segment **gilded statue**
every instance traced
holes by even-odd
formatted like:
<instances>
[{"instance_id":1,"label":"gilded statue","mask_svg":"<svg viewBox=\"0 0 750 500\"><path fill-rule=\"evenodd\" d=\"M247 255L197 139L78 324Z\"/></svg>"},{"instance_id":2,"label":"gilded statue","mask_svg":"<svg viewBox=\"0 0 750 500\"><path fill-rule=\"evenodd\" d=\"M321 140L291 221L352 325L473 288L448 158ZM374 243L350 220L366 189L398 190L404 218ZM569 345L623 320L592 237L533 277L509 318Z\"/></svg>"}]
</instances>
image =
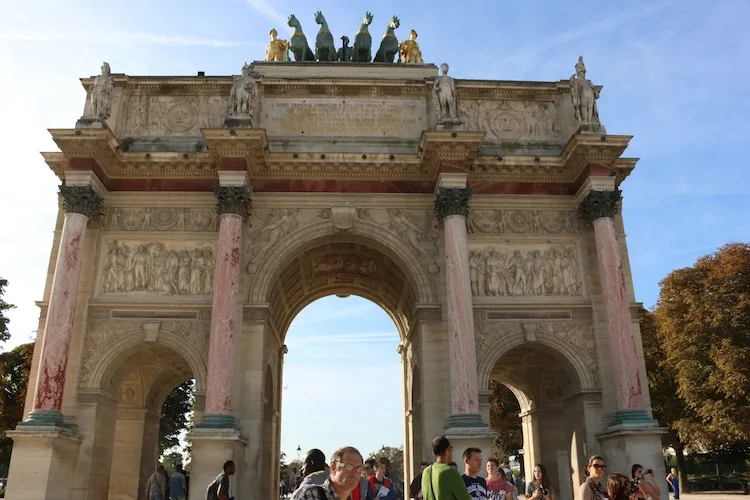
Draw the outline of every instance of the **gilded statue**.
<instances>
[{"instance_id":1,"label":"gilded statue","mask_svg":"<svg viewBox=\"0 0 750 500\"><path fill-rule=\"evenodd\" d=\"M579 56L577 64L575 66L576 73L570 77L571 95L576 117L581 125L600 125L596 101L599 96L599 90L594 86L590 80L586 79L586 69L583 61L583 57Z\"/></svg>"},{"instance_id":2,"label":"gilded statue","mask_svg":"<svg viewBox=\"0 0 750 500\"><path fill-rule=\"evenodd\" d=\"M410 39L400 43L400 51L399 62L417 64L423 64L422 54L416 39L418 35L416 31L412 29L409 34Z\"/></svg>"},{"instance_id":3,"label":"gilded statue","mask_svg":"<svg viewBox=\"0 0 750 500\"><path fill-rule=\"evenodd\" d=\"M245 125L253 126L255 122L255 111L258 95L258 90L257 85L250 73L250 66L246 63L242 69L242 75L236 78L230 91L230 103L227 121L232 120L240 122Z\"/></svg>"},{"instance_id":4,"label":"gilded statue","mask_svg":"<svg viewBox=\"0 0 750 500\"><path fill-rule=\"evenodd\" d=\"M112 102L112 96L114 88L113 77L112 79L110 65L105 61L101 68L102 73L95 78L89 97L89 105L85 118L95 118L99 120L105 120L110 117Z\"/></svg>"},{"instance_id":5,"label":"gilded statue","mask_svg":"<svg viewBox=\"0 0 750 500\"><path fill-rule=\"evenodd\" d=\"M457 105L458 102L454 79L448 76L449 66L444 62L440 67L442 75L436 78L433 87L433 98L437 106L436 115L438 125L450 128L455 125L462 124L458 118Z\"/></svg>"},{"instance_id":6,"label":"gilded statue","mask_svg":"<svg viewBox=\"0 0 750 500\"><path fill-rule=\"evenodd\" d=\"M285 62L289 60L288 50L289 52L289 42L286 40L281 40L277 39L278 33L276 29L271 29L269 34L271 39L267 46L265 58L266 61Z\"/></svg>"}]
</instances>

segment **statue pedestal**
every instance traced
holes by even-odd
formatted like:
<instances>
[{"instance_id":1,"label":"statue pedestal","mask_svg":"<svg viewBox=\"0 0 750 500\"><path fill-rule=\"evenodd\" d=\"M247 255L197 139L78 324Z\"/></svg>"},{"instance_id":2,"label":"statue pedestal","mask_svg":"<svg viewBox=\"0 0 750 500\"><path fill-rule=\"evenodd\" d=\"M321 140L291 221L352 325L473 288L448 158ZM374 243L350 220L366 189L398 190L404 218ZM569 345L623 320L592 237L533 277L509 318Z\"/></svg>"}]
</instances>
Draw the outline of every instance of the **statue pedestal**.
<instances>
[{"instance_id":1,"label":"statue pedestal","mask_svg":"<svg viewBox=\"0 0 750 500\"><path fill-rule=\"evenodd\" d=\"M236 428L196 428L189 434L192 444L191 478L189 496L193 498L202 498L208 485L221 470L222 465L228 460L234 461L237 471L235 478L242 475L241 469L245 463L245 447L247 443ZM240 496L236 484L231 484L232 490L236 496Z\"/></svg>"},{"instance_id":2,"label":"statue pedestal","mask_svg":"<svg viewBox=\"0 0 750 500\"><path fill-rule=\"evenodd\" d=\"M459 130L463 127L463 122L456 120L457 121L447 120L439 121L436 126L436 130Z\"/></svg>"},{"instance_id":3,"label":"statue pedestal","mask_svg":"<svg viewBox=\"0 0 750 500\"><path fill-rule=\"evenodd\" d=\"M224 123L224 127L229 128L254 128L254 121L252 117L248 116L233 116L225 119Z\"/></svg>"},{"instance_id":4,"label":"statue pedestal","mask_svg":"<svg viewBox=\"0 0 750 500\"><path fill-rule=\"evenodd\" d=\"M83 116L76 122L75 129L82 129L86 128L93 129L107 129L109 128L105 120L97 117L87 117Z\"/></svg>"},{"instance_id":5,"label":"statue pedestal","mask_svg":"<svg viewBox=\"0 0 750 500\"><path fill-rule=\"evenodd\" d=\"M45 500L71 498L78 457L79 446L82 440L73 428L51 425L25 425L7 433L13 440L13 458L9 472L7 497L22 500Z\"/></svg>"},{"instance_id":6,"label":"statue pedestal","mask_svg":"<svg viewBox=\"0 0 750 500\"><path fill-rule=\"evenodd\" d=\"M577 134L605 135L607 134L605 127L599 124L582 124L578 129L576 133Z\"/></svg>"}]
</instances>

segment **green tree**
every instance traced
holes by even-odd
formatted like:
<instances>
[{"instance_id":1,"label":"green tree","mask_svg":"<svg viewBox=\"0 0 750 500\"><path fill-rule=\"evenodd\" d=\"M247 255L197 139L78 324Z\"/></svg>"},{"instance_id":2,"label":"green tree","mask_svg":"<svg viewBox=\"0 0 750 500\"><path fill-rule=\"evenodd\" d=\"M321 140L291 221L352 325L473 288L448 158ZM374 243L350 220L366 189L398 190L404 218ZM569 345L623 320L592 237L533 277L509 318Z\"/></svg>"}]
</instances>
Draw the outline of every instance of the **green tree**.
<instances>
[{"instance_id":1,"label":"green tree","mask_svg":"<svg viewBox=\"0 0 750 500\"><path fill-rule=\"evenodd\" d=\"M403 481L404 477L403 447L395 447L383 445L377 452L371 452L368 458L372 458L379 460L382 458L387 458L391 464L390 469L392 474L395 474L398 479Z\"/></svg>"},{"instance_id":2,"label":"green tree","mask_svg":"<svg viewBox=\"0 0 750 500\"><path fill-rule=\"evenodd\" d=\"M503 384L491 379L490 386L492 393L490 400L490 427L495 433L492 452L494 457L503 462L508 462L511 455L516 455L523 445L523 440L520 413L520 405L514 394Z\"/></svg>"},{"instance_id":3,"label":"green tree","mask_svg":"<svg viewBox=\"0 0 750 500\"><path fill-rule=\"evenodd\" d=\"M673 424L681 436L706 451L750 441L750 244L732 243L722 247L715 253L700 258L694 266L673 271L661 283L661 290L655 313L658 336L665 356L664 363L673 369L678 393L689 412Z\"/></svg>"},{"instance_id":4,"label":"green tree","mask_svg":"<svg viewBox=\"0 0 750 500\"><path fill-rule=\"evenodd\" d=\"M182 431L189 430L189 424L191 424L194 404L194 380L189 380L180 384L168 394L163 405L159 429L158 452L159 456L163 455L165 451L179 444L179 436Z\"/></svg>"},{"instance_id":5,"label":"green tree","mask_svg":"<svg viewBox=\"0 0 750 500\"><path fill-rule=\"evenodd\" d=\"M0 278L0 341L7 341L10 337L10 333L8 327L10 321L6 316L6 312L16 307L13 305L9 304L2 299L5 292L5 288L8 284L7 280Z\"/></svg>"},{"instance_id":6,"label":"green tree","mask_svg":"<svg viewBox=\"0 0 750 500\"><path fill-rule=\"evenodd\" d=\"M14 429L18 423L22 420L34 347L34 343L21 345L8 352L0 353L0 476L4 477L7 473L12 449L12 440L6 436L6 431Z\"/></svg>"}]
</instances>

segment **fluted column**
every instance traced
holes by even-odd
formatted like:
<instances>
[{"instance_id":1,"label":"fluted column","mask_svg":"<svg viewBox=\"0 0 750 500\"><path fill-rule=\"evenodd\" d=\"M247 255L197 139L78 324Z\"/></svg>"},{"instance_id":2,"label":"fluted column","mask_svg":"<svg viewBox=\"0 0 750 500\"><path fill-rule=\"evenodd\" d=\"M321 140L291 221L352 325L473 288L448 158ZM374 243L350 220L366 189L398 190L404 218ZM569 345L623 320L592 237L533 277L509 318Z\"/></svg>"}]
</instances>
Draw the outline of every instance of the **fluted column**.
<instances>
[{"instance_id":1,"label":"fluted column","mask_svg":"<svg viewBox=\"0 0 750 500\"><path fill-rule=\"evenodd\" d=\"M435 211L443 223L445 244L446 306L449 342L451 385L451 416L448 422L448 427L467 427L484 426L479 414L476 354L468 255L468 241L466 223L471 190L467 188L453 187L448 188L440 187L435 200Z\"/></svg>"},{"instance_id":2,"label":"fluted column","mask_svg":"<svg viewBox=\"0 0 750 500\"><path fill-rule=\"evenodd\" d=\"M246 184L236 186L216 186L215 191L219 216L219 227L211 320L205 413L198 427L227 428L235 427L232 415L232 397L234 370L234 359L238 321L238 301L240 282L241 240L243 221L248 217L251 206L250 190Z\"/></svg>"},{"instance_id":3,"label":"fluted column","mask_svg":"<svg viewBox=\"0 0 750 500\"><path fill-rule=\"evenodd\" d=\"M617 212L622 192L616 190L591 190L580 203L580 210L583 217L593 225L602 293L605 301L611 358L614 374L618 419L625 420L642 420L647 419L644 408L638 360L632 326L632 320L623 269L622 256L616 235L613 219Z\"/></svg>"},{"instance_id":4,"label":"fluted column","mask_svg":"<svg viewBox=\"0 0 750 500\"><path fill-rule=\"evenodd\" d=\"M34 391L33 409L28 418L22 425L61 425L63 420L61 412L69 349L71 341L86 228L89 218L99 212L103 200L90 185L78 186L61 185L60 190L65 214L46 318L36 385Z\"/></svg>"}]
</instances>

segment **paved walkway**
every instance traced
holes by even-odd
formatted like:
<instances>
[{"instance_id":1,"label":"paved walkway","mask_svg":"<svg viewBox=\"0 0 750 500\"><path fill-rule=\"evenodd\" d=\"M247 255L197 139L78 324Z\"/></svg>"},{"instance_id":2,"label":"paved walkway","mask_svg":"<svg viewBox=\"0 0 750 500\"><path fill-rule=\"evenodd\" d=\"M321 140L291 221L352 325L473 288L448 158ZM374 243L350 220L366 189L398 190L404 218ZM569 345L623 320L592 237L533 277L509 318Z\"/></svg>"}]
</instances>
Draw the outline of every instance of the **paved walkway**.
<instances>
[{"instance_id":1,"label":"paved walkway","mask_svg":"<svg viewBox=\"0 0 750 500\"><path fill-rule=\"evenodd\" d=\"M684 493L680 495L680 500L722 500L727 499L736 500L740 500L744 498L750 498L745 496L741 490L725 492L716 491L714 492L688 493ZM670 500L672 499L671 493L670 495Z\"/></svg>"}]
</instances>

